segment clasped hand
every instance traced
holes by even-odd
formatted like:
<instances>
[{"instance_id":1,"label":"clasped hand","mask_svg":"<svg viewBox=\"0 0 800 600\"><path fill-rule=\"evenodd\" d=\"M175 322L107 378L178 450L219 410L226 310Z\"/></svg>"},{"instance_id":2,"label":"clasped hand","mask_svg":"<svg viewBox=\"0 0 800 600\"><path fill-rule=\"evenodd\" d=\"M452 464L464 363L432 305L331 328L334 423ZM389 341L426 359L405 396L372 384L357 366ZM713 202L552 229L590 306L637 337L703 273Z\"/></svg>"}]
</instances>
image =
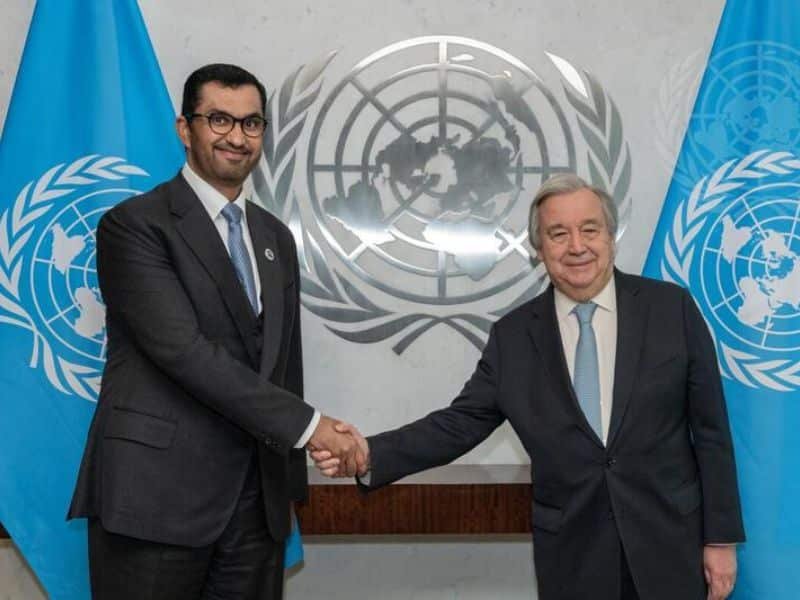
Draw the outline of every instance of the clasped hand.
<instances>
[{"instance_id":1,"label":"clasped hand","mask_svg":"<svg viewBox=\"0 0 800 600\"><path fill-rule=\"evenodd\" d=\"M364 475L369 469L369 449L366 440L354 426L323 415L308 443L307 448L318 469L325 475L329 477L352 477L356 475Z\"/></svg>"}]
</instances>

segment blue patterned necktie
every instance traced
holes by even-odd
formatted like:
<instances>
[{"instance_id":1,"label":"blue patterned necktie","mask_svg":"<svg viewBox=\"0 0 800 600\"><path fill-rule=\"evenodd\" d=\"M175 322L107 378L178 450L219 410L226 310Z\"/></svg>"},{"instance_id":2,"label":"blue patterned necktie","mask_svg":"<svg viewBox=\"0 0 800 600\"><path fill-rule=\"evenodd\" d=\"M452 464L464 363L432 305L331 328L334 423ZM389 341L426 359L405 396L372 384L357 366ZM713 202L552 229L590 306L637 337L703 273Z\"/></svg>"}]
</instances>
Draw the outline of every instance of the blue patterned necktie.
<instances>
[{"instance_id":1,"label":"blue patterned necktie","mask_svg":"<svg viewBox=\"0 0 800 600\"><path fill-rule=\"evenodd\" d=\"M241 222L243 211L235 204L230 202L220 211L228 223L228 246L230 257L238 277L246 293L255 314L259 312L254 278L250 258L244 243Z\"/></svg>"},{"instance_id":2,"label":"blue patterned necktie","mask_svg":"<svg viewBox=\"0 0 800 600\"><path fill-rule=\"evenodd\" d=\"M592 318L597 306L594 302L577 304L573 310L579 322L579 337L576 350L574 372L574 388L577 398L587 420L599 437L602 439L602 430L600 404L600 394L598 356L595 335L592 325Z\"/></svg>"}]
</instances>

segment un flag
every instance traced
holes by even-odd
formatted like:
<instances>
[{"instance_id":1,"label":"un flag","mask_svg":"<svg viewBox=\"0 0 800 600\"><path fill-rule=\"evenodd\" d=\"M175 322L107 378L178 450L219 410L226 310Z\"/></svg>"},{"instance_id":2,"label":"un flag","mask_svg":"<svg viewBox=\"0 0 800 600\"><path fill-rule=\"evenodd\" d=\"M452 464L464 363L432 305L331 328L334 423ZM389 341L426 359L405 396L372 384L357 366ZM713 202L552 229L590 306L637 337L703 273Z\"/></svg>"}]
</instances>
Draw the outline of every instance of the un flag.
<instances>
[{"instance_id":1,"label":"un flag","mask_svg":"<svg viewBox=\"0 0 800 600\"><path fill-rule=\"evenodd\" d=\"M39 0L34 13L0 143L0 365L0 519L53 599L89 597L85 523L64 521L98 388L105 354L104 308L96 280L94 231L101 214L111 206L174 175L183 160L183 151L174 133L174 112L135 0Z\"/></svg>"},{"instance_id":2,"label":"un flag","mask_svg":"<svg viewBox=\"0 0 800 600\"><path fill-rule=\"evenodd\" d=\"M713 333L722 370L739 472L747 541L739 549L740 572L734 596L738 600L793 600L798 597L800 554L800 303L800 13L795 0L728 0L700 88L645 267L645 274L675 281L691 289Z\"/></svg>"}]
</instances>

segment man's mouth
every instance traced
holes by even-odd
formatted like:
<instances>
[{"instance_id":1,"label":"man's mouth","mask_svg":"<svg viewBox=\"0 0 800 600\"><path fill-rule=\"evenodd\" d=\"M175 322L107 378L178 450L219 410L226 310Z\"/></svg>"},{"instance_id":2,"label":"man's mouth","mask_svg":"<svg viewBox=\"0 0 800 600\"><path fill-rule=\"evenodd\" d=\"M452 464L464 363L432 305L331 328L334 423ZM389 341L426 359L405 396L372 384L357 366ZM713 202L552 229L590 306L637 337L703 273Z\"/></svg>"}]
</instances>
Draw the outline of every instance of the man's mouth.
<instances>
[{"instance_id":1,"label":"man's mouth","mask_svg":"<svg viewBox=\"0 0 800 600\"><path fill-rule=\"evenodd\" d=\"M566 263L566 266L570 268L579 268L584 267L590 265L594 262L594 259L583 260L585 261Z\"/></svg>"},{"instance_id":2,"label":"man's mouth","mask_svg":"<svg viewBox=\"0 0 800 600\"><path fill-rule=\"evenodd\" d=\"M238 161L243 159L247 157L250 153L245 150L240 150L225 148L216 147L215 150L220 153L222 157L231 160Z\"/></svg>"}]
</instances>

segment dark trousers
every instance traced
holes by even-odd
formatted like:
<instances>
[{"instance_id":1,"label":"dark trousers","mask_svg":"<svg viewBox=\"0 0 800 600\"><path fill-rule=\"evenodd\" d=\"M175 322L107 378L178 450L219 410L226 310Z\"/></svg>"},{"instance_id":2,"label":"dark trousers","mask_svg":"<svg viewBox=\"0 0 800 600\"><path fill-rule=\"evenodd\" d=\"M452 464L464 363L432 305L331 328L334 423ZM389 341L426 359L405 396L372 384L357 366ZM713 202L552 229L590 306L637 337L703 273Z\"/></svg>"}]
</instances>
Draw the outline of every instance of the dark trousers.
<instances>
[{"instance_id":1,"label":"dark trousers","mask_svg":"<svg viewBox=\"0 0 800 600\"><path fill-rule=\"evenodd\" d=\"M97 518L89 520L89 555L92 596L95 600L276 600L282 599L284 567L284 543L272 540L267 530L258 468L251 468L233 516L220 538L210 546L195 548L163 544L110 533L104 529Z\"/></svg>"}]
</instances>

